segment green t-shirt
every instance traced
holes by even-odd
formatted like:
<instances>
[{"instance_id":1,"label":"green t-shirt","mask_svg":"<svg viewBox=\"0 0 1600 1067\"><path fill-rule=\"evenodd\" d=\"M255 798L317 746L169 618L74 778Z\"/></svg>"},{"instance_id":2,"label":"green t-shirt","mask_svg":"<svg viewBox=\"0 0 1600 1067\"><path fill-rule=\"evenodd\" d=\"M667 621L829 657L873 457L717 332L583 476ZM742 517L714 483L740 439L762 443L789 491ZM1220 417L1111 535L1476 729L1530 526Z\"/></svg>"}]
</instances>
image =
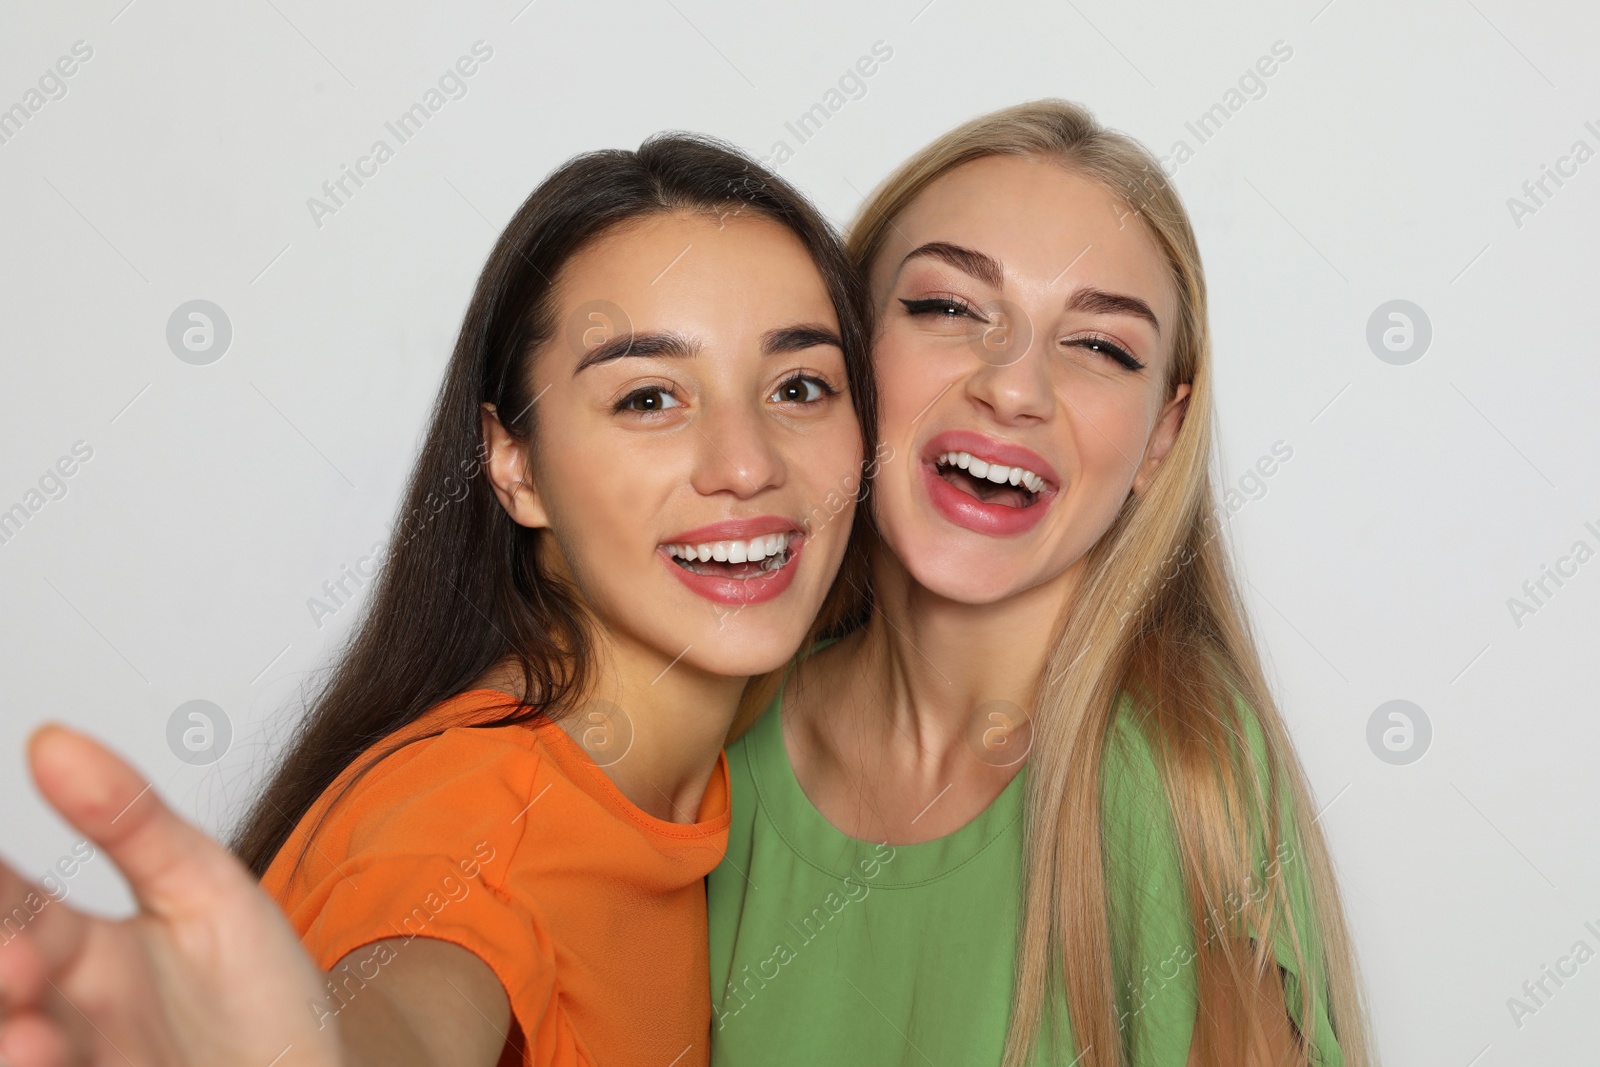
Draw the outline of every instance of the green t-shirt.
<instances>
[{"instance_id":1,"label":"green t-shirt","mask_svg":"<svg viewBox=\"0 0 1600 1067\"><path fill-rule=\"evenodd\" d=\"M952 834L924 843L899 846L860 841L838 831L812 806L795 777L782 739L780 695L747 734L728 748L733 818L727 855L708 882L714 1067L856 1064L950 1067L1000 1063L1009 1018L1022 872L1025 766L983 813ZM1170 815L1150 748L1125 703L1107 747L1102 790L1102 819L1115 978L1127 1061L1137 1067L1184 1067L1196 1010L1194 947ZM1311 931L1310 898L1292 845L1278 850L1303 948ZM1309 1029L1315 1064L1343 1067L1322 996ZM1290 1013L1300 1026L1300 991L1289 941L1275 937ZM1264 751L1253 715L1247 717L1258 757Z\"/></svg>"}]
</instances>

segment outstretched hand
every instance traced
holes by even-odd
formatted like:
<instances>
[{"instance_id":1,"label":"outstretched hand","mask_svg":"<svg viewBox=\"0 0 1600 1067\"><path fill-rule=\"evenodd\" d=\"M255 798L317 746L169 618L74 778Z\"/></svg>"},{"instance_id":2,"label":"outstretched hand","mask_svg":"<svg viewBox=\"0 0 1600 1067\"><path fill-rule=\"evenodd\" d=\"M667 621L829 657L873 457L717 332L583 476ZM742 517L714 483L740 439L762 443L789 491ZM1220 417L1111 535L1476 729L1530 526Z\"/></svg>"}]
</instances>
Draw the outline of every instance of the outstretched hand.
<instances>
[{"instance_id":1,"label":"outstretched hand","mask_svg":"<svg viewBox=\"0 0 1600 1067\"><path fill-rule=\"evenodd\" d=\"M324 979L281 912L228 850L171 811L132 767L92 739L54 725L37 731L29 743L30 770L42 795L66 820L112 860L129 882L138 912L120 922L96 918L50 896L0 863L0 1062L14 1067L189 1065L196 1067L306 1067L341 1063L337 1021L319 1021Z\"/></svg>"}]
</instances>

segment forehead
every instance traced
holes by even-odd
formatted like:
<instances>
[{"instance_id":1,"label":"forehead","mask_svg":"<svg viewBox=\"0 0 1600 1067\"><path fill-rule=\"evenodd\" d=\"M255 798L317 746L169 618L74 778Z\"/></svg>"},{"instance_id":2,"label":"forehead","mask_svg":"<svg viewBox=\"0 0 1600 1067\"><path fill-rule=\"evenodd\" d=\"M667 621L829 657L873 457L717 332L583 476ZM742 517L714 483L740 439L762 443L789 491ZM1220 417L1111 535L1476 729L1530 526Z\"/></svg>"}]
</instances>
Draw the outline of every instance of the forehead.
<instances>
[{"instance_id":1,"label":"forehead","mask_svg":"<svg viewBox=\"0 0 1600 1067\"><path fill-rule=\"evenodd\" d=\"M1058 162L1030 156L991 156L960 165L931 182L898 217L873 270L874 285L885 284L906 253L927 241L946 241L987 254L1004 264L1007 287L1041 288L1052 284L1072 288L1086 283L1139 296L1151 303L1164 323L1172 320L1174 298L1168 264L1149 231L1125 200L1098 182Z\"/></svg>"},{"instance_id":2,"label":"forehead","mask_svg":"<svg viewBox=\"0 0 1600 1067\"><path fill-rule=\"evenodd\" d=\"M658 309L688 304L721 307L745 303L832 311L823 277L802 242L790 229L766 217L731 205L723 213L675 211L629 221L585 245L565 265L557 282L558 293L567 302L602 298L615 300L628 311Z\"/></svg>"}]
</instances>

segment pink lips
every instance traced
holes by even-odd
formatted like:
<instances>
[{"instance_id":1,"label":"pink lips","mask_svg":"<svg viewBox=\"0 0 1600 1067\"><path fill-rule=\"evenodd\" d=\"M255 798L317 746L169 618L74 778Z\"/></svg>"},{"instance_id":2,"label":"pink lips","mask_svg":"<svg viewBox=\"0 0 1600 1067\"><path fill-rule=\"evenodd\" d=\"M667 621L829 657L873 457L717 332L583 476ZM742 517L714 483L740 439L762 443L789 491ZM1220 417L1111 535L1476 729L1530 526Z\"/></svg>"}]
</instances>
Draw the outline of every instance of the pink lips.
<instances>
[{"instance_id":1,"label":"pink lips","mask_svg":"<svg viewBox=\"0 0 1600 1067\"><path fill-rule=\"evenodd\" d=\"M981 534L1006 537L1023 534L1042 521L1059 489L1061 477L1044 458L1030 449L970 431L945 431L932 438L922 450L923 482L932 503L942 516L954 524ZM937 473L937 459L943 452L967 452L987 462L1027 469L1043 478L1047 484L1034 503L1025 509L984 502L955 487Z\"/></svg>"},{"instance_id":2,"label":"pink lips","mask_svg":"<svg viewBox=\"0 0 1600 1067\"><path fill-rule=\"evenodd\" d=\"M658 556L675 576L692 592L706 599L725 604L746 605L763 603L776 598L788 588L796 572L806 538L794 536L803 532L798 524L778 516L763 516L749 519L727 520L683 532L667 538L657 550ZM779 533L790 534L789 559L780 569L758 577L741 579L699 574L687 570L666 553L666 544L700 544L709 542L746 540L759 536Z\"/></svg>"}]
</instances>

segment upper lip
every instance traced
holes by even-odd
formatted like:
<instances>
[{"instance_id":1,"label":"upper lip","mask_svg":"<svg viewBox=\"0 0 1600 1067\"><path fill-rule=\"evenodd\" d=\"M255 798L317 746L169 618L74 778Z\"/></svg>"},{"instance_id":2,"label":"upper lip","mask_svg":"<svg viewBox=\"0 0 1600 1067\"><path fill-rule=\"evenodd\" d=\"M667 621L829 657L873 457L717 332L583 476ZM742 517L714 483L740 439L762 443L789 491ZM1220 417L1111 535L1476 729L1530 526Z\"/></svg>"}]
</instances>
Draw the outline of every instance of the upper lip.
<instances>
[{"instance_id":1,"label":"upper lip","mask_svg":"<svg viewBox=\"0 0 1600 1067\"><path fill-rule=\"evenodd\" d=\"M1056 489L1062 482L1052 465L1036 452L1023 446L967 430L949 430L937 434L926 443L922 454L925 462L935 463L940 455L949 452L966 452L988 463L1023 468L1045 479L1048 489Z\"/></svg>"},{"instance_id":2,"label":"upper lip","mask_svg":"<svg viewBox=\"0 0 1600 1067\"><path fill-rule=\"evenodd\" d=\"M769 534L803 532L799 524L789 519L779 516L768 515L742 519L729 519L692 529L664 539L661 544L700 544L721 541L744 540Z\"/></svg>"}]
</instances>

